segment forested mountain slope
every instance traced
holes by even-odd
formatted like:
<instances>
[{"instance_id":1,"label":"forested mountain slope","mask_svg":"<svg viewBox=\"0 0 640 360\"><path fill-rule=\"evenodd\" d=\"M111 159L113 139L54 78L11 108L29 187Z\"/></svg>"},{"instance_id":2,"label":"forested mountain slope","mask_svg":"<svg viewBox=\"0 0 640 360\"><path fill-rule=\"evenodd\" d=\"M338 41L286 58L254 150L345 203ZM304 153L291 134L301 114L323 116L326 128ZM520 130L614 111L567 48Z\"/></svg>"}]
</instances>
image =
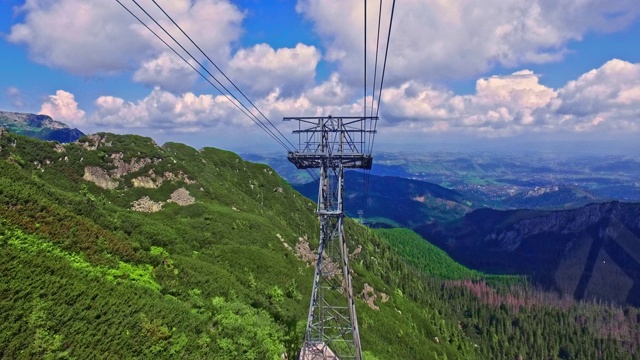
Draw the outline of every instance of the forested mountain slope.
<instances>
[{"instance_id":1,"label":"forested mountain slope","mask_svg":"<svg viewBox=\"0 0 640 360\"><path fill-rule=\"evenodd\" d=\"M468 214L459 221L443 227L422 226L416 229L424 236L435 241L458 260L475 269L492 272L529 275L537 284L577 299L595 300L640 306L640 203L605 202L586 205L575 209L556 211L517 210L501 211L490 209L479 209Z\"/></svg>"},{"instance_id":2,"label":"forested mountain slope","mask_svg":"<svg viewBox=\"0 0 640 360\"><path fill-rule=\"evenodd\" d=\"M0 136L0 281L0 359L212 359L268 359L295 358L305 328L318 228L314 204L295 191L267 166L245 162L233 153L211 148L198 150L172 142L159 147L148 138L97 133L67 145L41 141L5 132ZM407 256L402 246L391 246L395 236L382 238L380 234L347 220L347 233L365 359L512 359L516 358L635 359L638 340L638 310L549 301L525 288L485 285L482 274L471 272L474 281L466 280L467 269L444 272L420 265L435 261L448 267L450 259L413 243L425 256Z\"/></svg>"},{"instance_id":3,"label":"forested mountain slope","mask_svg":"<svg viewBox=\"0 0 640 360\"><path fill-rule=\"evenodd\" d=\"M267 166L244 162L235 154L209 147L199 151L173 142L160 147L146 137L99 134L83 138L79 143L63 144L40 141L4 132L0 139L0 275L0 358L161 358L278 359L286 351L292 359L302 341L313 272L314 250L318 244L315 205L293 189ZM369 230L350 221L347 226L359 313L363 346L369 359L431 358L437 356L476 358L474 346L457 327L453 313L420 304L425 301L420 280L409 278L409 268ZM432 338L446 336L449 341L437 344Z\"/></svg>"}]
</instances>

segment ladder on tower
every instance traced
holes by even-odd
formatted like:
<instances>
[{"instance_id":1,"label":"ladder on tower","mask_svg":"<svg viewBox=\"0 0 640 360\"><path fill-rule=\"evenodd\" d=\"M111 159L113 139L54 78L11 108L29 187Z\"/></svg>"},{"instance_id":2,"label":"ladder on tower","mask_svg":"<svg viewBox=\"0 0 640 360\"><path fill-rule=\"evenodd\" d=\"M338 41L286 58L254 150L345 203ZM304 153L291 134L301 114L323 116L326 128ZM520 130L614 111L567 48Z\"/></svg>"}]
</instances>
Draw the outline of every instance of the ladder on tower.
<instances>
[{"instance_id":1,"label":"ladder on tower","mask_svg":"<svg viewBox=\"0 0 640 360\"><path fill-rule=\"evenodd\" d=\"M299 136L298 151L289 152L288 159L299 169L320 169L317 209L316 213L320 221L320 238L304 343L298 360L335 359L362 359L362 354L348 256L343 224L345 215L343 207L344 170L349 168L370 170L372 165L372 156L366 152L369 139L375 134L375 123L378 117L328 117L286 117L283 121L298 121L298 129L293 132Z\"/></svg>"}]
</instances>

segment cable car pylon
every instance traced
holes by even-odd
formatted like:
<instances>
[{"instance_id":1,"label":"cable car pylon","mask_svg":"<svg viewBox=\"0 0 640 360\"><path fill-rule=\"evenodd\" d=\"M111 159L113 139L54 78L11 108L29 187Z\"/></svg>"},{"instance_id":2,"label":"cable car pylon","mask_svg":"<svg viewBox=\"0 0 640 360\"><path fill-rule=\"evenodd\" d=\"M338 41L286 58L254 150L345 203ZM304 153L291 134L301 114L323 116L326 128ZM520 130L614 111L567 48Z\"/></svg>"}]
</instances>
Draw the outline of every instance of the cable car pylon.
<instances>
[{"instance_id":1,"label":"cable car pylon","mask_svg":"<svg viewBox=\"0 0 640 360\"><path fill-rule=\"evenodd\" d=\"M366 153L368 141L375 133L374 127L378 117L285 117L283 121L298 121L298 129L293 132L299 136L298 150L288 153L288 159L299 169L320 169L317 209L320 225L320 237L313 285L304 342L298 360L335 359L362 359L362 355L353 289L352 289L347 246L345 240L343 224L345 215L343 207L344 187L344 169L371 169L372 157L370 153Z\"/></svg>"}]
</instances>

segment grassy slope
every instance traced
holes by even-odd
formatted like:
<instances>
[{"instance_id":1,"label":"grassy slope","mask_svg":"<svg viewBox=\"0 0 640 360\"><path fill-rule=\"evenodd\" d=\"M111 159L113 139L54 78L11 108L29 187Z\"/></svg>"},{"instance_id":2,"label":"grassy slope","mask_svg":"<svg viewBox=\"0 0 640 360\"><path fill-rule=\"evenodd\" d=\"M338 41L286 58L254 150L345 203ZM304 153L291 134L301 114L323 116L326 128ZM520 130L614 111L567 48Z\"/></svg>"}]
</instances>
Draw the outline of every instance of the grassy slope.
<instances>
[{"instance_id":1,"label":"grassy slope","mask_svg":"<svg viewBox=\"0 0 640 360\"><path fill-rule=\"evenodd\" d=\"M447 280L460 280L464 279L479 280L485 281L493 285L502 286L520 285L526 284L527 280L523 277L519 276L488 274L468 268L452 259L447 253L438 247L432 244L410 229L402 228L395 228L391 229L378 229L376 231L397 254L409 265L427 276Z\"/></svg>"},{"instance_id":2,"label":"grassy slope","mask_svg":"<svg viewBox=\"0 0 640 360\"><path fill-rule=\"evenodd\" d=\"M469 269L451 259L444 251L428 242L424 240L421 236L409 229L397 228L393 229L382 229L376 230L387 243L404 259L410 264L425 274L446 279L480 279L484 275L477 271Z\"/></svg>"},{"instance_id":3,"label":"grassy slope","mask_svg":"<svg viewBox=\"0 0 640 360\"><path fill-rule=\"evenodd\" d=\"M247 163L234 154L214 149L197 150L173 142L160 148L144 137L106 135L111 145L89 151L76 144L66 145L66 153L55 153L53 144L8 134L0 139L0 272L5 280L0 287L0 358L276 358L286 350L292 355L301 342L313 271L282 245L276 234L280 234L293 247L299 236L307 235L312 246L317 246L317 221L313 213L314 205L297 193L267 166ZM351 251L361 244L363 251L352 259L355 290L358 294L366 283L391 296L387 303L378 302L379 312L358 301L363 346L370 359L430 358L446 355L450 358L473 358L476 354L444 304L435 301L429 308L420 296L421 282L409 276L410 271L387 245L369 230L349 221L348 227ZM104 190L82 179L85 165L109 168L111 154L122 152L127 163L133 158L153 158L162 160L124 177L115 190ZM131 203L145 195L156 201L165 201L175 189L185 186L198 203L184 207L169 203L158 213L139 213L128 210ZM132 188L131 178L149 173L186 173L196 184L166 181L157 189ZM432 339L437 336L450 340L437 345Z\"/></svg>"}]
</instances>

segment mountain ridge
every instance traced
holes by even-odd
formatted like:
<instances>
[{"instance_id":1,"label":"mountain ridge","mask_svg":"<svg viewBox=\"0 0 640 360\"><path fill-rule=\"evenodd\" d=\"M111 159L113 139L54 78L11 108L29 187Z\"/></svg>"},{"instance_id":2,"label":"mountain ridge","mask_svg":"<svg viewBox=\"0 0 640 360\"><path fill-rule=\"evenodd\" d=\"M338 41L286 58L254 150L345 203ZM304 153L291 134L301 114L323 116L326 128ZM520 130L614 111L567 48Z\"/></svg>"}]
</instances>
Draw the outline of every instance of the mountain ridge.
<instances>
[{"instance_id":1,"label":"mountain ridge","mask_svg":"<svg viewBox=\"0 0 640 360\"><path fill-rule=\"evenodd\" d=\"M552 211L479 209L468 214L459 221L442 227L424 225L415 230L424 237L428 237L448 251L455 259L472 268L484 271L528 275L537 283L545 287L579 299L611 301L622 304L640 305L640 262L640 204L614 201L590 204L576 209Z\"/></svg>"},{"instance_id":2,"label":"mountain ridge","mask_svg":"<svg viewBox=\"0 0 640 360\"><path fill-rule=\"evenodd\" d=\"M59 121L54 120L48 115L14 112L0 111L0 128L4 128L15 133L43 140L56 141L63 143L74 142L84 135L80 130L71 128L67 125Z\"/></svg>"},{"instance_id":3,"label":"mountain ridge","mask_svg":"<svg viewBox=\"0 0 640 360\"><path fill-rule=\"evenodd\" d=\"M16 358L22 348L26 358L58 357L95 358L106 352L122 358L164 358L277 359L285 353L294 358L301 344L314 269L305 258L313 258L319 244L315 204L296 192L267 165L247 163L234 153L212 148L197 149L171 142L158 147L151 139L132 135L94 134L68 144L54 144L6 132L0 135L0 271L8 281L1 284L2 294L12 301L0 302L0 315L14 319L0 323L0 357ZM409 268L375 234L347 219L346 226L354 278L365 359L409 358L414 353L454 357L476 358L474 347L453 320L453 314L440 302L423 296L421 274L412 282L396 272L410 274ZM439 345L427 339L446 335L451 342ZM395 334L403 334L402 346L393 345ZM428 309L417 305L434 302ZM142 199L150 206L137 206ZM13 325L28 322L27 328ZM399 320L401 315L412 327Z\"/></svg>"},{"instance_id":4,"label":"mountain ridge","mask_svg":"<svg viewBox=\"0 0 640 360\"><path fill-rule=\"evenodd\" d=\"M369 226L389 226L412 227L424 222L436 221L441 222L446 222L461 216L470 211L473 205L464 195L455 190L448 189L437 184L392 176L383 176L369 175L367 180L362 172L345 171L345 186L344 203L346 214L357 219L359 209L365 209L366 221ZM294 184L293 187L309 198L314 199L317 195L317 181L300 185ZM368 184L366 205L364 198L365 180Z\"/></svg>"}]
</instances>

